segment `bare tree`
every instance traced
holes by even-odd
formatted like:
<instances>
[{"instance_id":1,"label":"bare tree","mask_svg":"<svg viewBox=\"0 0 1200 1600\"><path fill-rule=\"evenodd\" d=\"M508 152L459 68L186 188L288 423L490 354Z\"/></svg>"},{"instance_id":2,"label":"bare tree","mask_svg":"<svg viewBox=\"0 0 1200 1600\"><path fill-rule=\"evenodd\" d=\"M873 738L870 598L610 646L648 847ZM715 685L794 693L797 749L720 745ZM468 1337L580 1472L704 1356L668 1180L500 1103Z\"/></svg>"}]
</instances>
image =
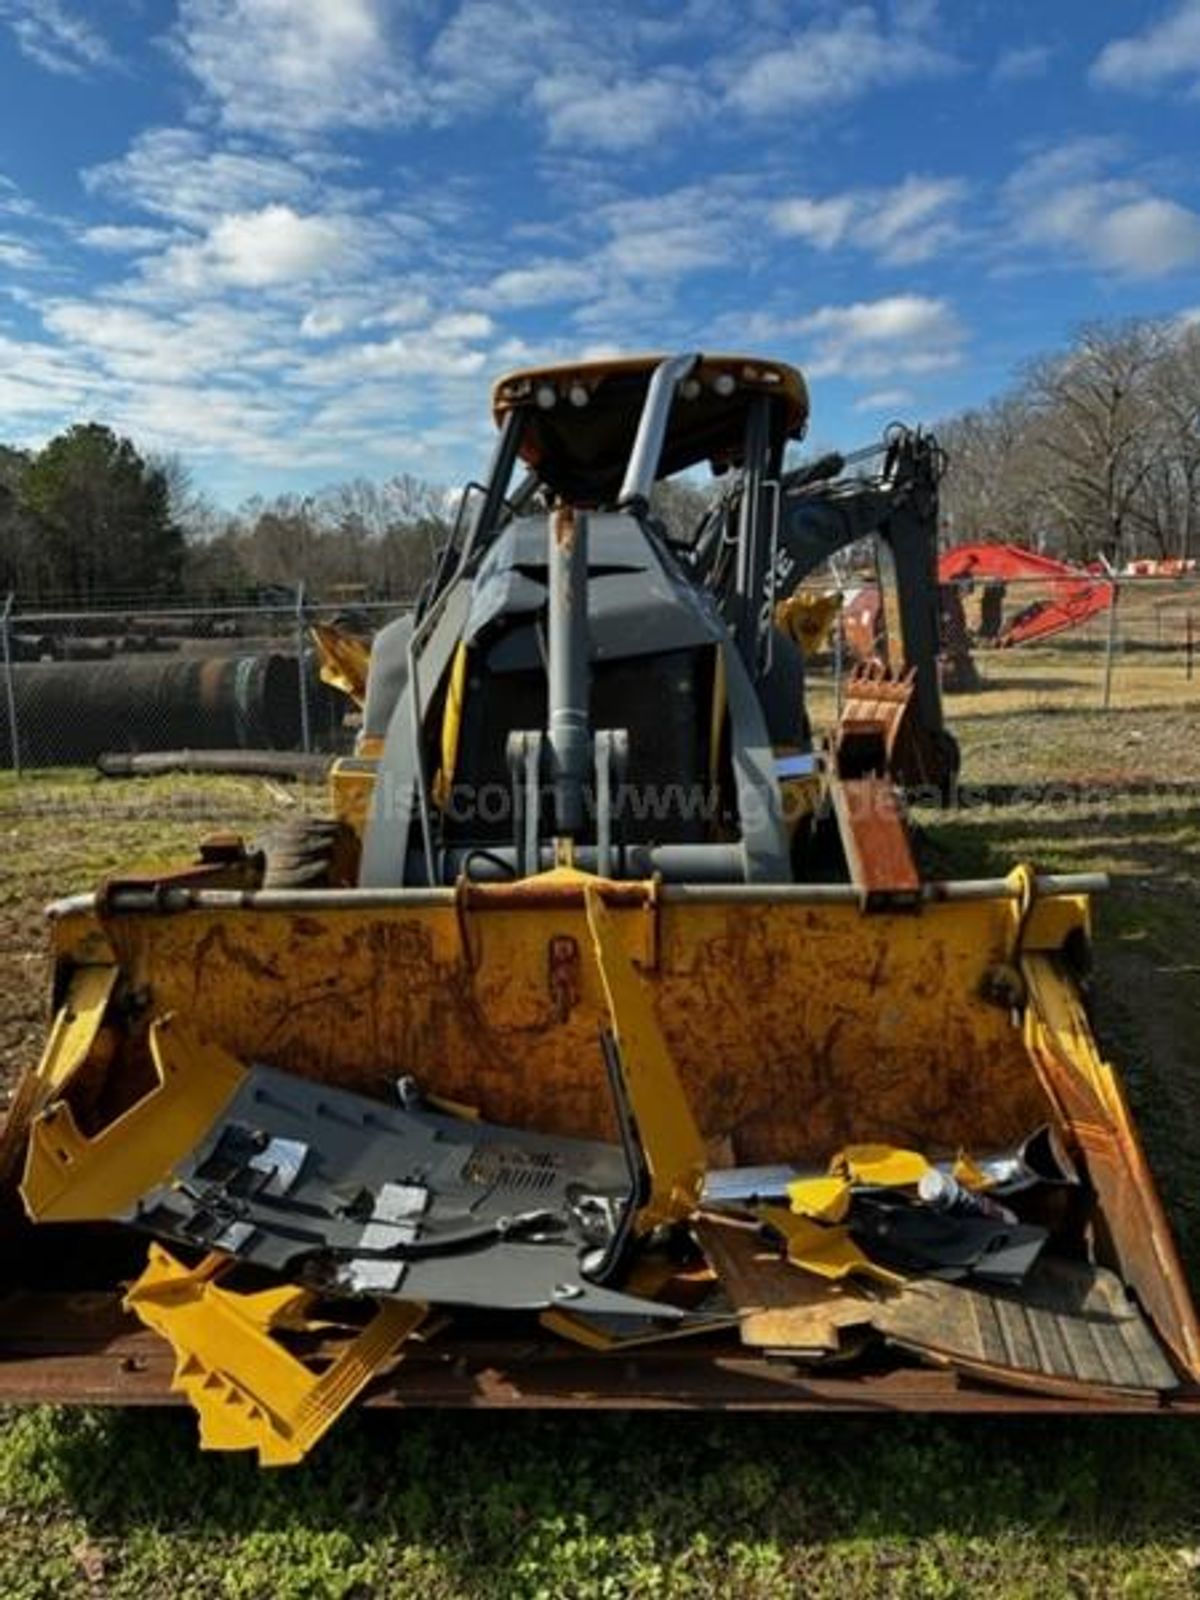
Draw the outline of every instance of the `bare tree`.
<instances>
[{"instance_id":1,"label":"bare tree","mask_svg":"<svg viewBox=\"0 0 1200 1600\"><path fill-rule=\"evenodd\" d=\"M1188 560L1195 552L1197 524L1200 520L1200 324L1192 323L1173 330L1157 363L1149 388L1150 419L1161 445L1158 465L1148 486L1154 498L1147 514L1153 518L1156 540L1163 555L1175 554Z\"/></svg>"},{"instance_id":2,"label":"bare tree","mask_svg":"<svg viewBox=\"0 0 1200 1600\"><path fill-rule=\"evenodd\" d=\"M1112 331L1096 324L1085 327L1067 355L1038 360L1029 367L1026 384L1037 415L1035 446L1053 467L1046 477L1046 494L1069 536L1072 553L1086 558L1101 554L1115 563L1128 551L1134 529L1145 526L1138 507L1163 447L1149 424L1151 380L1164 347L1164 333L1158 325L1138 321Z\"/></svg>"},{"instance_id":3,"label":"bare tree","mask_svg":"<svg viewBox=\"0 0 1200 1600\"><path fill-rule=\"evenodd\" d=\"M1141 321L1111 326L1093 324L1081 329L1070 349L1030 362L1016 388L1003 398L943 423L938 429L950 461L944 492L946 531L951 539L999 539L1053 549L1086 560L1101 554L1116 563L1140 554L1190 556L1200 524L1200 326Z\"/></svg>"},{"instance_id":4,"label":"bare tree","mask_svg":"<svg viewBox=\"0 0 1200 1600\"><path fill-rule=\"evenodd\" d=\"M1037 473L1038 464L1033 446L1034 410L1026 396L1017 393L993 401L981 410L971 411L938 428L939 437L947 452L949 467L942 497L944 528L950 540L998 540L1006 542L1038 541L1044 532L1045 488Z\"/></svg>"}]
</instances>

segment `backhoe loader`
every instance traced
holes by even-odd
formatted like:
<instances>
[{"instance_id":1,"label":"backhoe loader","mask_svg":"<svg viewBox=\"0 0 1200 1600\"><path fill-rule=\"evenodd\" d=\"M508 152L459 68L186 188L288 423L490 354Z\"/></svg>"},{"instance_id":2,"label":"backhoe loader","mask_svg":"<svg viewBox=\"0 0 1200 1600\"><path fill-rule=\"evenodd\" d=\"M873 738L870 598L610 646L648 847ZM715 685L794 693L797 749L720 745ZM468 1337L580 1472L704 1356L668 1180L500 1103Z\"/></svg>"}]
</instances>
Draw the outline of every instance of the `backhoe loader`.
<instances>
[{"instance_id":1,"label":"backhoe loader","mask_svg":"<svg viewBox=\"0 0 1200 1600\"><path fill-rule=\"evenodd\" d=\"M414 611L332 666L362 707L357 749L333 767L330 812L254 842L210 837L193 863L107 883L50 906L55 1018L42 1059L20 1083L0 1146L5 1194L0 1399L195 1405L205 1447L254 1450L268 1465L299 1460L349 1404L902 1409L1195 1409L1200 1400L1200 1330L1116 1069L1100 1055L1083 998L1095 875L1051 876L1022 863L997 880L931 881L907 821L910 799L952 800L959 763L940 694L936 540L940 451L928 433L894 429L870 458L788 464L809 417L803 377L776 360L683 353L517 371L494 385L495 448ZM806 703L802 581L845 547L874 549L884 597L881 648L851 679L833 725L819 726ZM714 489L696 528L680 530L657 516L655 483L708 465Z\"/></svg>"}]
</instances>

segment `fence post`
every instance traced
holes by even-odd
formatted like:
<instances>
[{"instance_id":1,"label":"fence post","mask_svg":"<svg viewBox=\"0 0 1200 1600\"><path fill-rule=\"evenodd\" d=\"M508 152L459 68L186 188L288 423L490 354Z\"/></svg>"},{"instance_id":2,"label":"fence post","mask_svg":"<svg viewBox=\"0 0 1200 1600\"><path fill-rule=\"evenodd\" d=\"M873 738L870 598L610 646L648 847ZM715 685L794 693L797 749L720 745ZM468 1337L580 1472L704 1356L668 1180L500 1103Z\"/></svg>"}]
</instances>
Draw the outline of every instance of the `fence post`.
<instances>
[{"instance_id":1,"label":"fence post","mask_svg":"<svg viewBox=\"0 0 1200 1600\"><path fill-rule=\"evenodd\" d=\"M305 754L311 751L310 719L306 665L306 625L304 613L305 597L305 585L302 579L297 586L296 597L296 643L298 664L299 696L302 747Z\"/></svg>"},{"instance_id":2,"label":"fence post","mask_svg":"<svg viewBox=\"0 0 1200 1600\"><path fill-rule=\"evenodd\" d=\"M11 754L11 762L14 778L19 777L21 772L19 730L18 732L11 640L11 617L16 594L10 591L7 595L0 618L0 634L2 638L4 671Z\"/></svg>"},{"instance_id":3,"label":"fence post","mask_svg":"<svg viewBox=\"0 0 1200 1600\"><path fill-rule=\"evenodd\" d=\"M1186 614L1185 645L1186 679L1191 682L1193 676L1194 646L1194 623L1193 614L1190 607Z\"/></svg>"},{"instance_id":4,"label":"fence post","mask_svg":"<svg viewBox=\"0 0 1200 1600\"><path fill-rule=\"evenodd\" d=\"M1110 709L1115 652L1117 637L1117 614L1120 592L1119 584L1115 576L1111 580L1112 595L1109 610L1105 660L1105 668L1103 698L1103 709Z\"/></svg>"},{"instance_id":5,"label":"fence post","mask_svg":"<svg viewBox=\"0 0 1200 1600\"><path fill-rule=\"evenodd\" d=\"M835 618L833 633L833 664L835 707L835 722L840 721L842 710L843 644L843 629L845 617L845 591L840 591L839 596L841 603Z\"/></svg>"}]
</instances>

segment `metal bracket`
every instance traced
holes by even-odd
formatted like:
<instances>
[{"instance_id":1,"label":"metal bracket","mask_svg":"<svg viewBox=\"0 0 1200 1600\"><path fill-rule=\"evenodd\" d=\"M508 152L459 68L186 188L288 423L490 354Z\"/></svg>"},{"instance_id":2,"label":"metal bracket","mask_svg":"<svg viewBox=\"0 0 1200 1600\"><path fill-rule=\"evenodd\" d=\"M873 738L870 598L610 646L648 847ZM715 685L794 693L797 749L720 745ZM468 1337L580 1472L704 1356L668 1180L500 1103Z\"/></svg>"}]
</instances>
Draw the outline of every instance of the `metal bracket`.
<instances>
[{"instance_id":1,"label":"metal bracket","mask_svg":"<svg viewBox=\"0 0 1200 1600\"><path fill-rule=\"evenodd\" d=\"M509 732L506 753L512 788L513 842L518 878L532 877L539 869L540 786L543 760L544 734L536 730Z\"/></svg>"},{"instance_id":2,"label":"metal bracket","mask_svg":"<svg viewBox=\"0 0 1200 1600\"><path fill-rule=\"evenodd\" d=\"M678 1222L695 1214L708 1165L705 1146L654 1011L650 995L621 942L614 917L594 886L584 888L585 907L599 974L610 1013L620 1069L649 1178L649 1191L634 1220L634 1233L643 1234L660 1225Z\"/></svg>"},{"instance_id":3,"label":"metal bracket","mask_svg":"<svg viewBox=\"0 0 1200 1600\"><path fill-rule=\"evenodd\" d=\"M598 876L613 878L613 798L621 796L628 768L629 739L627 730L597 730L594 736L597 869ZM619 838L617 848L617 875L623 877L626 869L624 843Z\"/></svg>"},{"instance_id":4,"label":"metal bracket","mask_svg":"<svg viewBox=\"0 0 1200 1600\"><path fill-rule=\"evenodd\" d=\"M198 1414L202 1450L256 1449L262 1466L297 1464L422 1324L428 1312L424 1304L393 1301L381 1305L366 1326L321 1370L314 1370L276 1341L275 1332L318 1332L337 1326L308 1317L320 1297L291 1283L244 1294L222 1287L220 1280L235 1264L227 1256L211 1253L189 1270L156 1243L151 1245L147 1268L126 1294L123 1306L171 1344L177 1359L172 1387L186 1396Z\"/></svg>"}]
</instances>

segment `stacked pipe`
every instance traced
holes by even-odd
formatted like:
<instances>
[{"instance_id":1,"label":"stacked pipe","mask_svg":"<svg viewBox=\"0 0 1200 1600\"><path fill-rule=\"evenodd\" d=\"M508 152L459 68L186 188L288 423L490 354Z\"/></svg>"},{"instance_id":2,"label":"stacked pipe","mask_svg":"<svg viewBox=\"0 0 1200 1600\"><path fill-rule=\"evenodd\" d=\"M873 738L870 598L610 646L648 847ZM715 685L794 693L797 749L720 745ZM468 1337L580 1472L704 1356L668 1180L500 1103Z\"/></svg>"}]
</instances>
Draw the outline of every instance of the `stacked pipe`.
<instances>
[{"instance_id":1,"label":"stacked pipe","mask_svg":"<svg viewBox=\"0 0 1200 1600\"><path fill-rule=\"evenodd\" d=\"M302 745L299 674L296 658L273 653L210 657L125 655L93 662L17 662L12 668L13 697L22 764L27 767L90 764L103 752L187 749L299 749ZM338 745L345 700L319 684L310 670L308 690L314 745L328 750ZM7 702L0 696L0 764L9 765L11 745Z\"/></svg>"}]
</instances>

